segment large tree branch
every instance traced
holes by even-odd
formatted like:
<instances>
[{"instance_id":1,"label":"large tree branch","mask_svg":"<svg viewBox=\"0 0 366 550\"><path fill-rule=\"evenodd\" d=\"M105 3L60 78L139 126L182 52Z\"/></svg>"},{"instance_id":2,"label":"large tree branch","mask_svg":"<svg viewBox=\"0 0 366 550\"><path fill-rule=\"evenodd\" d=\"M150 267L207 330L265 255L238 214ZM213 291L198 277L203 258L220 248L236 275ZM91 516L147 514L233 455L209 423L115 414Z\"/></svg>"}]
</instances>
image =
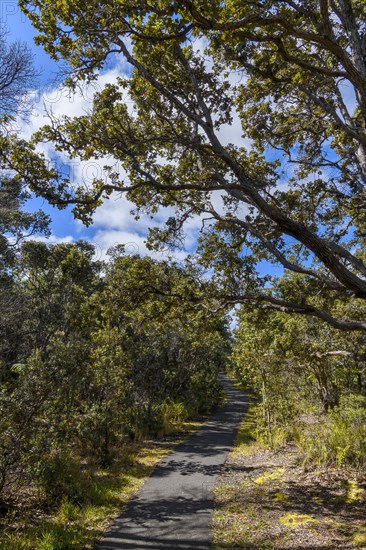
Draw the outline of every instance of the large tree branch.
<instances>
[{"instance_id":1,"label":"large tree branch","mask_svg":"<svg viewBox=\"0 0 366 550\"><path fill-rule=\"evenodd\" d=\"M205 130L207 126L199 115L195 112L194 105L191 104L189 108L178 98L176 94L171 91L164 85L155 78L151 71L150 71L132 55L123 40L117 35L115 39L127 61L140 72L139 73L158 91L165 97L180 111L190 120L192 120L198 124Z\"/></svg>"},{"instance_id":2,"label":"large tree branch","mask_svg":"<svg viewBox=\"0 0 366 550\"><path fill-rule=\"evenodd\" d=\"M327 0L320 0L320 9L321 17L323 25L324 33L328 38L334 39L331 22L330 20L329 7L329 1Z\"/></svg>"},{"instance_id":3,"label":"large tree branch","mask_svg":"<svg viewBox=\"0 0 366 550\"><path fill-rule=\"evenodd\" d=\"M286 313L293 313L308 316L316 317L324 321L338 330L351 331L366 331L366 322L338 319L325 311L309 304L300 304L273 297L273 296L261 294L249 294L245 295L224 296L219 298L225 305L244 303L252 304L263 309L269 309L279 311Z\"/></svg>"},{"instance_id":4,"label":"large tree branch","mask_svg":"<svg viewBox=\"0 0 366 550\"><path fill-rule=\"evenodd\" d=\"M283 267L293 272L310 276L316 279L326 286L325 287L331 290L335 290L345 294L349 293L346 288L337 281L332 279L321 273L310 268L305 267L290 261L286 257L275 245L275 244L265 237L260 231L256 230L254 225L238 218L224 216L220 216L213 208L207 212L211 213L214 218L230 225L238 225L250 233L254 237L261 242L261 243L270 253L274 258L280 262Z\"/></svg>"},{"instance_id":5,"label":"large tree branch","mask_svg":"<svg viewBox=\"0 0 366 550\"><path fill-rule=\"evenodd\" d=\"M359 33L359 30L352 4L349 0L338 0L340 9L337 9L335 2L331 1L332 6L336 11L338 16L341 21L350 41L352 54L352 60L359 73L366 79L366 68L364 56L362 40Z\"/></svg>"},{"instance_id":6,"label":"large tree branch","mask_svg":"<svg viewBox=\"0 0 366 550\"><path fill-rule=\"evenodd\" d=\"M277 298L273 296L265 294L237 294L231 295L216 293L212 297L216 303L216 307L208 307L212 312L216 313L220 310L239 304L250 304L263 309L268 309L290 314L298 314L318 318L339 330L346 331L353 331L366 332L366 322L348 320L336 318L327 312L321 309L306 303L301 304ZM170 297L189 301L194 305L203 305L206 299L204 295L200 296L195 295L187 296L180 293L163 290L159 288L150 282L145 285L146 290L166 297Z\"/></svg>"},{"instance_id":7,"label":"large tree branch","mask_svg":"<svg viewBox=\"0 0 366 550\"><path fill-rule=\"evenodd\" d=\"M201 113L199 113L191 101L184 102L164 84L144 65L134 57L120 37L116 35L115 39L127 60L139 73L149 83L180 113L188 119L201 127L211 145L213 154L224 162L235 178L238 184L226 189L229 195L235 199L251 204L272 221L282 233L290 236L307 247L316 256L341 284L350 290L358 297L366 298L366 281L361 278L352 270L348 268L340 258L346 259L352 267L364 276L366 275L366 268L362 261L356 258L348 251L336 243L328 241L318 235L300 222L289 217L283 210L272 204L270 200L262 195L260 189L266 187L267 183L261 179L256 180L248 174L246 170L235 157L228 148L224 147L220 141L207 114L209 110L204 104L199 84L194 77L194 72L191 68L188 73ZM159 189L154 180L147 176L146 182ZM195 186L190 188L205 192L211 188ZM185 189L184 185L177 185L176 190ZM187 59L186 64L190 64ZM163 185L160 189L164 189Z\"/></svg>"},{"instance_id":8,"label":"large tree branch","mask_svg":"<svg viewBox=\"0 0 366 550\"><path fill-rule=\"evenodd\" d=\"M341 246L327 241L319 237L302 224L291 219L284 212L273 206L262 197L257 189L264 185L260 185L247 175L239 164L221 144L212 126L205 121L199 120L199 124L205 132L216 154L223 159L236 176L242 187L244 193L233 190L228 191L234 197L247 202L248 196L252 204L276 223L282 232L291 236L305 245L316 255L342 284L354 292L356 296L366 298L366 283L346 267L335 257L334 252L346 258L354 267L366 276L366 266ZM203 101L197 81L191 77L192 84L200 103Z\"/></svg>"},{"instance_id":9,"label":"large tree branch","mask_svg":"<svg viewBox=\"0 0 366 550\"><path fill-rule=\"evenodd\" d=\"M366 147L366 136L364 133L358 132L354 129L354 124L352 120L347 114L345 110L344 102L340 103L338 102L338 106L342 111L347 118L347 122L342 120L336 109L326 100L313 93L309 87L299 84L298 87L299 90L309 97L310 100L321 108L323 112L328 113L335 123L340 128L351 137L359 143ZM340 98L337 96L339 101Z\"/></svg>"},{"instance_id":10,"label":"large tree branch","mask_svg":"<svg viewBox=\"0 0 366 550\"><path fill-rule=\"evenodd\" d=\"M316 352L313 354L316 358L321 359L325 358L326 357L343 357L351 359L358 362L365 362L366 360L366 354L358 354L354 353L344 350L333 350L335 351L321 352Z\"/></svg>"},{"instance_id":11,"label":"large tree branch","mask_svg":"<svg viewBox=\"0 0 366 550\"><path fill-rule=\"evenodd\" d=\"M259 26L272 28L277 25L285 30L292 36L317 45L334 55L337 60L341 63L351 81L361 92L364 100L366 93L366 83L363 71L360 71L360 67L356 66L343 47L339 45L335 39L328 36L320 32L318 27L315 32L294 26L290 21L281 16L275 15L265 17L258 15L255 24ZM250 27L254 28L251 19L245 18L241 20L231 21L222 24L218 23L214 25L214 30L241 30L244 32ZM275 43L278 39L274 37L273 42Z\"/></svg>"}]
</instances>

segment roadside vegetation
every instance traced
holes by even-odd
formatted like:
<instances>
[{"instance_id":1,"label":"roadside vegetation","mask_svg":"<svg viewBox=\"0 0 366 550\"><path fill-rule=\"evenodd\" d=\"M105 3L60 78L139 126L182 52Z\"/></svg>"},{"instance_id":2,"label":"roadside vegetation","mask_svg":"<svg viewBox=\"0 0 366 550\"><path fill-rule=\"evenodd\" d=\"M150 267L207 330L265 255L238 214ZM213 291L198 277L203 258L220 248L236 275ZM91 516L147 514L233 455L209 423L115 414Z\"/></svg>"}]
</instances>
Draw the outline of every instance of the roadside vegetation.
<instances>
[{"instance_id":1,"label":"roadside vegetation","mask_svg":"<svg viewBox=\"0 0 366 550\"><path fill-rule=\"evenodd\" d=\"M116 451L113 464L108 467L103 467L96 461L84 459L80 461L75 456L64 457L59 463L56 479L48 479L53 492L52 500L48 499L36 485L24 486L12 501L7 513L3 515L0 521L0 550L65 550L94 548L95 544L109 525L122 511L128 501L144 482L158 462L178 443L199 427L199 422L181 422L169 436L131 443Z\"/></svg>"},{"instance_id":2,"label":"roadside vegetation","mask_svg":"<svg viewBox=\"0 0 366 550\"><path fill-rule=\"evenodd\" d=\"M237 440L216 489L214 524L215 550L245 548L253 550L366 548L366 524L364 513L366 498L366 398L364 358L361 351L365 346L364 336L360 334L345 335L314 320L290 316L277 312L263 312L244 306L240 312L230 360L231 372L242 389L251 395L251 406L238 434ZM287 285L289 280L284 278L278 284ZM342 309L343 305L335 302L332 306ZM360 307L357 314L364 315ZM290 284L296 285L293 277Z\"/></svg>"},{"instance_id":3,"label":"roadside vegetation","mask_svg":"<svg viewBox=\"0 0 366 550\"><path fill-rule=\"evenodd\" d=\"M33 219L21 209L28 195L22 195L14 180L0 182L0 204L9 235L2 240L0 275L1 280L0 365L0 549L5 550L16 549L59 550L88 548L115 514L140 485L160 458L168 452L177 439L196 427L186 422L211 410L222 400L222 390L217 381L218 372L223 369L229 347L226 319L221 314L208 316L202 306L194 306L182 298L186 293L200 293L195 281L195 273L174 263L126 255L122 246L110 249L108 262L95 259L94 247L85 242L51 245L30 239L14 247L11 238L28 223L34 223L36 234L47 230L47 219L40 213Z\"/></svg>"},{"instance_id":4,"label":"roadside vegetation","mask_svg":"<svg viewBox=\"0 0 366 550\"><path fill-rule=\"evenodd\" d=\"M256 439L265 446L275 449L292 442L298 448L304 465L340 467L350 466L362 470L366 463L366 386L365 359L362 351L365 347L365 336L361 333L342 333L316 320L291 316L277 312L265 312L243 307L239 314L240 321L236 332L231 359L231 366L238 381L256 395L258 399L255 429ZM298 281L293 277L289 281L285 276L280 284L289 284L294 287ZM365 315L366 311L354 302L353 307L360 317ZM341 309L346 306L335 301L332 307Z\"/></svg>"},{"instance_id":5,"label":"roadside vegetation","mask_svg":"<svg viewBox=\"0 0 366 550\"><path fill-rule=\"evenodd\" d=\"M214 542L213 549L284 550L356 549L366 547L366 523L364 513L366 498L366 482L364 471L349 465L341 467L304 462L305 454L293 443L282 444L274 449L264 445L262 440L257 440L258 405L252 404L239 432L236 445L229 457L215 490L215 509L213 522Z\"/></svg>"},{"instance_id":6,"label":"roadside vegetation","mask_svg":"<svg viewBox=\"0 0 366 550\"><path fill-rule=\"evenodd\" d=\"M216 544L224 548L349 548L366 546L366 525L362 516L366 459L366 192L366 0L287 0L91 1L18 0L19 7L38 33L35 41L60 66L70 98L94 82L96 91L87 108L67 113L45 107L46 124L25 140L25 122L33 117L29 100L38 84L32 49L20 43L8 44L5 26L0 27L0 520L2 547L53 550L87 547L166 450L165 443L147 441L184 429L186 420L209 412L223 399L216 375L226 367L256 399L228 465L227 480L217 492ZM71 208L74 217L86 226L92 224L97 209L108 201L127 200L148 250L185 256L183 263L128 255L122 244L110 248L107 259L98 259L90 242L46 244L51 220L42 211L30 212L36 197L61 210ZM86 167L89 162L99 167L91 182L72 166ZM227 315L235 308L239 318L234 340L229 333ZM68 178L53 160L60 160L70 169Z\"/></svg>"}]
</instances>

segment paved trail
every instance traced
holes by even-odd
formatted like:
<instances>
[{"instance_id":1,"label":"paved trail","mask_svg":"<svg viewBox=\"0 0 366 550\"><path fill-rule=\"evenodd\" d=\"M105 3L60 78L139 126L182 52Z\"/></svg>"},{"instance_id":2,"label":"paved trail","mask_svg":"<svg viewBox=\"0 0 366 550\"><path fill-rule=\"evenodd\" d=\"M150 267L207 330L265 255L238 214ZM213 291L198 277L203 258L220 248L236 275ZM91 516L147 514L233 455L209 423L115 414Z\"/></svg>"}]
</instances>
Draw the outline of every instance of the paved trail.
<instances>
[{"instance_id":1,"label":"paved trail","mask_svg":"<svg viewBox=\"0 0 366 550\"><path fill-rule=\"evenodd\" d=\"M211 526L213 510L212 491L221 467L225 461L228 453L233 445L238 426L247 408L247 398L242 392L234 387L225 376L220 379L228 395L226 406L210 417L200 429L179 445L166 457L160 462L151 475L127 506L122 516L116 520L98 548L102 550L118 550L122 549L135 550L186 550L190 549L210 550L212 542Z\"/></svg>"}]
</instances>

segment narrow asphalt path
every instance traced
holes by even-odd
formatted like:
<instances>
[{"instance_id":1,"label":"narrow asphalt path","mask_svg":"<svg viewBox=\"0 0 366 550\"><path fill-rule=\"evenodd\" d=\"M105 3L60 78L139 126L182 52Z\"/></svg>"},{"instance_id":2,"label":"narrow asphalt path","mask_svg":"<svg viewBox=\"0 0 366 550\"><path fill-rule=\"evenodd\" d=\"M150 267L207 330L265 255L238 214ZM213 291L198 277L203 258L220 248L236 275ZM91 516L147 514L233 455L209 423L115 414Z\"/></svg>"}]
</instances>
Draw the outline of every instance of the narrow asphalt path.
<instances>
[{"instance_id":1,"label":"narrow asphalt path","mask_svg":"<svg viewBox=\"0 0 366 550\"><path fill-rule=\"evenodd\" d=\"M151 475L129 503L122 516L115 521L98 548L100 550L118 550L122 549L135 550L184 550L189 549L210 550L212 542L211 526L213 511L212 493L218 474L234 442L239 425L247 409L247 398L241 391L234 387L226 377L222 376L221 381L227 393L227 401L224 407L210 417L200 429L179 445L166 457L162 459Z\"/></svg>"}]
</instances>

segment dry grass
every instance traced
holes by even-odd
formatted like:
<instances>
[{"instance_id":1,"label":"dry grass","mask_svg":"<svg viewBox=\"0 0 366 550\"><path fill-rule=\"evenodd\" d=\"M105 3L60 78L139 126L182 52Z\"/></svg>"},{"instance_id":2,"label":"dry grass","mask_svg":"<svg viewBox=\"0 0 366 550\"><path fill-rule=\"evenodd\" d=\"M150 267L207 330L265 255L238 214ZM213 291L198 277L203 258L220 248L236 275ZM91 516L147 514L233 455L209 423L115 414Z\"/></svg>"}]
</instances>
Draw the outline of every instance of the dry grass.
<instances>
[{"instance_id":1,"label":"dry grass","mask_svg":"<svg viewBox=\"0 0 366 550\"><path fill-rule=\"evenodd\" d=\"M89 473L92 478L85 504L78 506L66 499L54 510L47 509L40 495L30 487L24 487L23 492L9 502L7 511L1 516L0 510L0 550L46 550L91 549L115 517L119 515L129 500L144 482L159 461L171 451L179 442L183 440L200 426L199 422L182 423L181 432L158 440L145 441L144 443L131 445L120 451L118 459L110 469L102 469L88 464Z\"/></svg>"},{"instance_id":2,"label":"dry grass","mask_svg":"<svg viewBox=\"0 0 366 550\"><path fill-rule=\"evenodd\" d=\"M219 550L223 549L278 550L355 549L366 548L366 517L365 513L366 493L366 481L362 473L349 469L305 469L301 463L297 449L292 446L277 452L261 449L250 436L250 417L243 426L236 447L230 455L216 489L216 508L214 516L214 549Z\"/></svg>"}]
</instances>

